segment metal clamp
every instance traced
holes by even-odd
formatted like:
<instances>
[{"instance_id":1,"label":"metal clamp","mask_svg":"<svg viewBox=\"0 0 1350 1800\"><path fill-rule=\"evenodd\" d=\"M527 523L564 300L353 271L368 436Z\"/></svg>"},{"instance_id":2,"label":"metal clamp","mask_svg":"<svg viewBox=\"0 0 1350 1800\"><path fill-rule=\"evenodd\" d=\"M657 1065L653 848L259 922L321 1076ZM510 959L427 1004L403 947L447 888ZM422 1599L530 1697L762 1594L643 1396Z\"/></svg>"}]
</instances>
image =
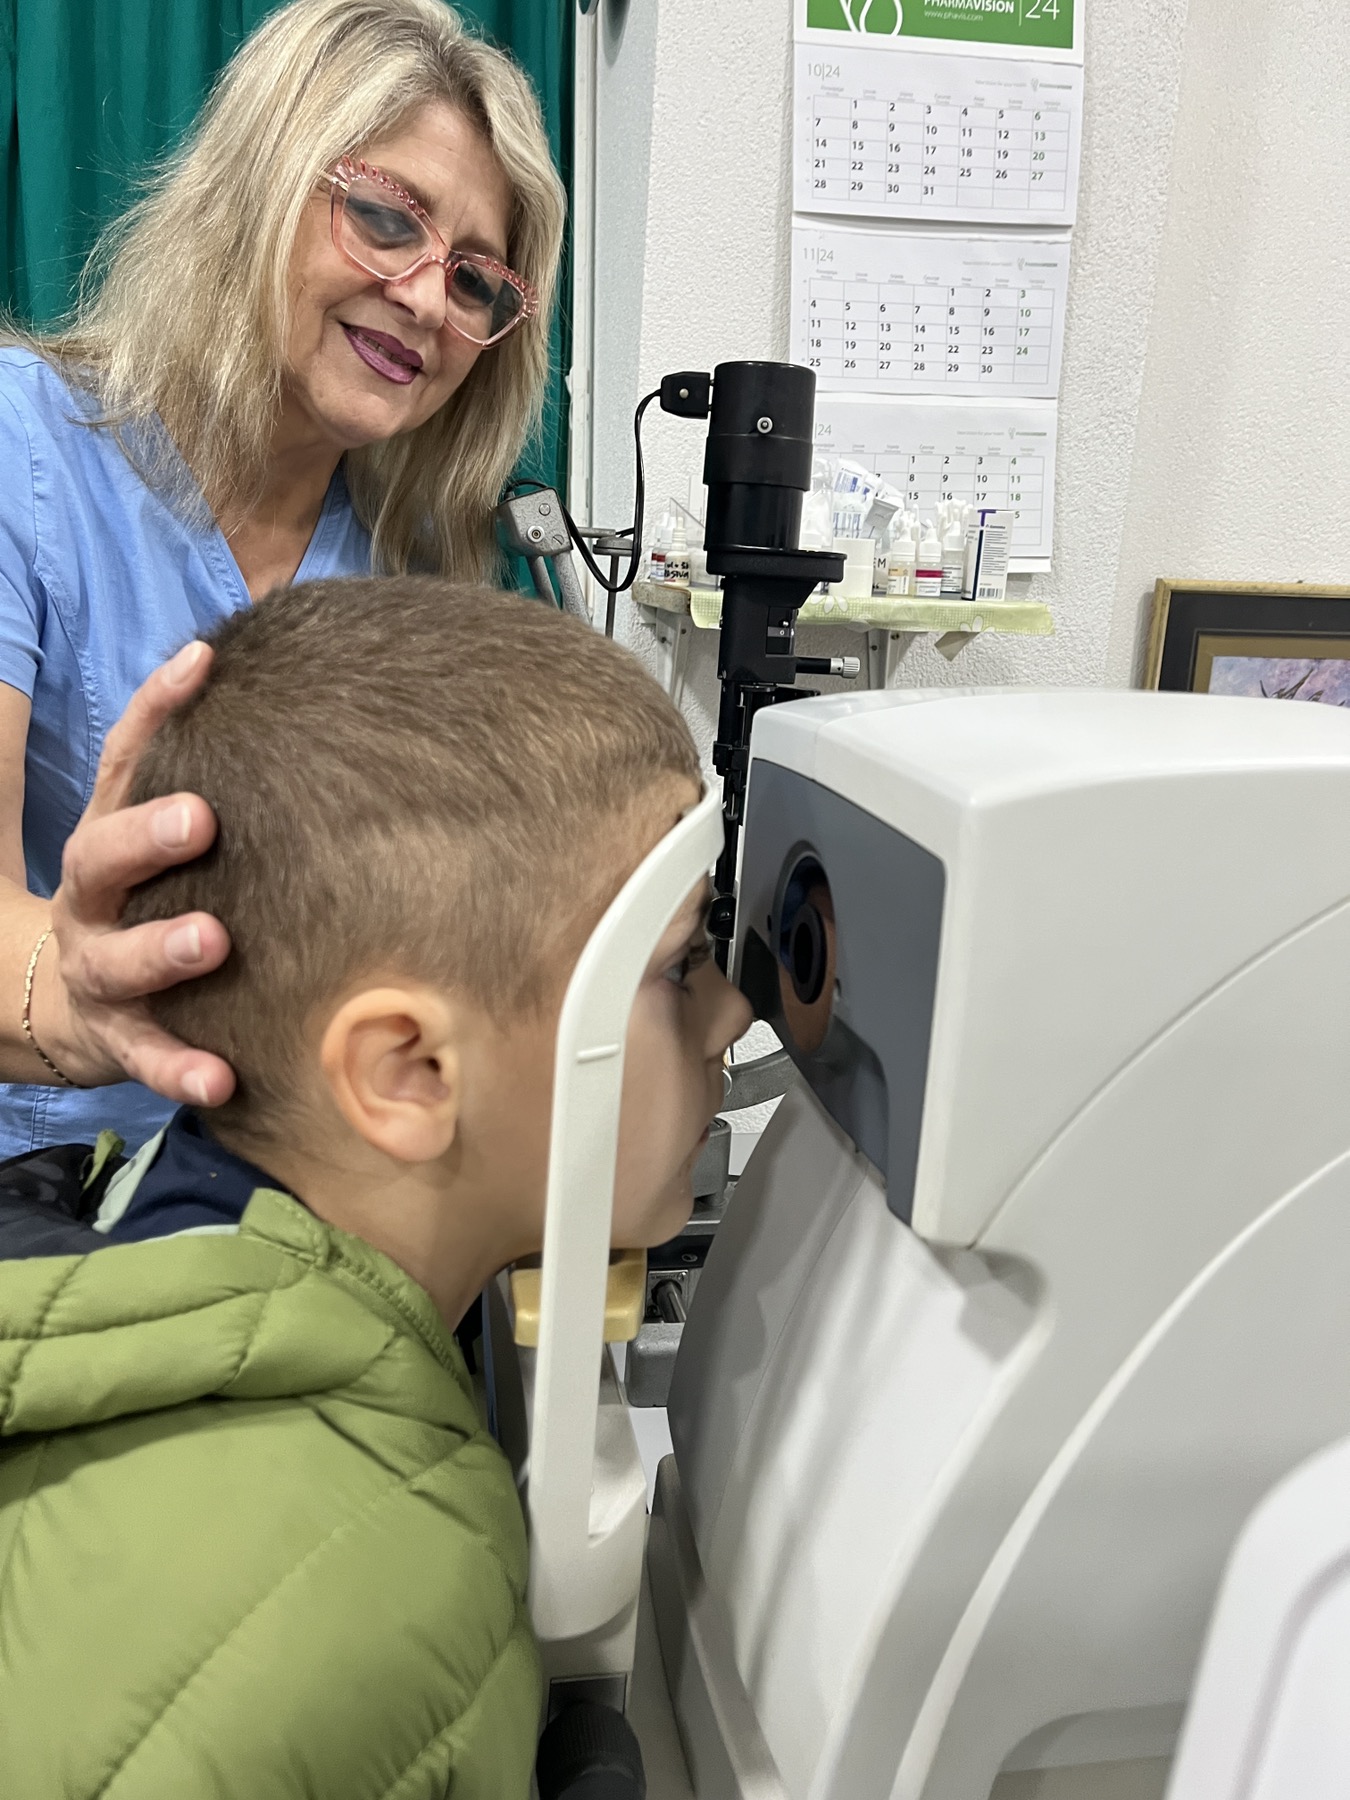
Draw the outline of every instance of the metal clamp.
<instances>
[{"instance_id":1,"label":"metal clamp","mask_svg":"<svg viewBox=\"0 0 1350 1800\"><path fill-rule=\"evenodd\" d=\"M590 624L590 613L572 562L570 537L557 492L547 488L511 496L501 503L496 512L509 548L526 559L539 598L549 604L555 603L547 566L552 562L564 610Z\"/></svg>"}]
</instances>

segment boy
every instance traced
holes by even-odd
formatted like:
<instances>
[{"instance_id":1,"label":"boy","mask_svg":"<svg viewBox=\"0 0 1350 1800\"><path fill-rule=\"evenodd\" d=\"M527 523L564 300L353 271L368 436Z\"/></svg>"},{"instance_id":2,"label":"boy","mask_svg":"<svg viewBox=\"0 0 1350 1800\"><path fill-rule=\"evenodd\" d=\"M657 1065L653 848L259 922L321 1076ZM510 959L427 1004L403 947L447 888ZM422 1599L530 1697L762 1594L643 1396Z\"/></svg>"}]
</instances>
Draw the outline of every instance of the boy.
<instances>
[{"instance_id":1,"label":"boy","mask_svg":"<svg viewBox=\"0 0 1350 1800\"><path fill-rule=\"evenodd\" d=\"M524 1603L526 1540L509 1469L482 1427L451 1331L494 1271L541 1245L556 1018L572 967L596 921L633 868L699 795L698 762L679 713L625 652L539 604L426 579L319 583L276 596L223 626L204 694L161 729L138 770L138 799L191 789L211 801L221 824L215 847L135 896L137 919L208 909L230 929L234 951L220 972L163 996L159 1015L178 1034L227 1056L240 1076L236 1098L206 1118L184 1112L109 1182L85 1253L0 1262L0 1789L23 1800L513 1799L527 1794L540 1697ZM645 1246L671 1237L689 1214L691 1165L720 1098L723 1051L748 1025L748 1008L708 959L701 893L691 896L645 975L629 1029L614 1220L615 1243Z\"/></svg>"}]
</instances>

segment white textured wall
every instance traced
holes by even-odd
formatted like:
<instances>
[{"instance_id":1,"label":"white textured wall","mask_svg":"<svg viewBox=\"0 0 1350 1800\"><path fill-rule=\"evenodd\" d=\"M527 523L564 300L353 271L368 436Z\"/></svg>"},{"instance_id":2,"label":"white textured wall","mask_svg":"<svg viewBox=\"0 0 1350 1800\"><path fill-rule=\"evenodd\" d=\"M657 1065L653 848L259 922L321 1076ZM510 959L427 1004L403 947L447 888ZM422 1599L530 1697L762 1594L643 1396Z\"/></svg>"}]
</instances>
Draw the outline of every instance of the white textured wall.
<instances>
[{"instance_id":1,"label":"white textured wall","mask_svg":"<svg viewBox=\"0 0 1350 1800\"><path fill-rule=\"evenodd\" d=\"M657 0L602 0L596 29L595 251L593 281L593 523L622 526L632 518L632 417L644 374L640 361L648 270L647 245L651 172L654 142L651 99L657 68ZM587 39L587 27L579 24L579 55Z\"/></svg>"},{"instance_id":2,"label":"white textured wall","mask_svg":"<svg viewBox=\"0 0 1350 1800\"><path fill-rule=\"evenodd\" d=\"M1350 98L1341 9L1324 0L1274 7L1262 0L1089 0L1084 154L1062 377L1054 571L1028 584L1053 607L1058 631L1052 640L982 638L949 664L921 639L902 664L901 682L1035 681L1060 684L1126 683L1132 677L1141 614L1156 575L1350 580L1350 533L1343 525L1350 474L1346 368L1350 341L1350 282L1343 205ZM594 457L597 519L626 522L631 502L631 413L635 398L671 369L787 352L791 0L603 0L597 168L598 267ZM649 492L657 502L701 467L701 428L648 413ZM687 710L706 741L715 699L711 637L697 644ZM808 648L857 649L858 638L813 635ZM627 612L622 632L642 652L646 633Z\"/></svg>"},{"instance_id":3,"label":"white textured wall","mask_svg":"<svg viewBox=\"0 0 1350 1800\"><path fill-rule=\"evenodd\" d=\"M1190 0L1168 196L1105 677L1126 684L1139 661L1141 619L1155 576L1350 583L1350 259L1346 194L1350 168L1350 65L1344 0L1300 0L1271 8L1260 0Z\"/></svg>"}]
</instances>

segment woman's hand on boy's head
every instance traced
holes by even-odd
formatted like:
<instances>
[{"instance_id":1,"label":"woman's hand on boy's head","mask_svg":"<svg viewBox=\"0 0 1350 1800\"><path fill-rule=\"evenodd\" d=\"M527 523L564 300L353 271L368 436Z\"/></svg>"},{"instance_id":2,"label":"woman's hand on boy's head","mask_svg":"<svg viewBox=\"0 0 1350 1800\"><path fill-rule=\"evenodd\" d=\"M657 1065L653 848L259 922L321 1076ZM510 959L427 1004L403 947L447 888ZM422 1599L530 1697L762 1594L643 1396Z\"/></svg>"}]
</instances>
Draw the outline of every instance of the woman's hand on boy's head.
<instances>
[{"instance_id":1,"label":"woman's hand on boy's head","mask_svg":"<svg viewBox=\"0 0 1350 1800\"><path fill-rule=\"evenodd\" d=\"M211 648L194 642L153 673L134 694L121 719L107 735L92 799L65 848L61 884L53 900L53 933L60 957L38 965L32 1011L35 1035L71 1080L86 1086L131 1077L176 1102L218 1106L234 1091L235 1074L221 1058L188 1047L153 1022L146 997L220 966L230 951L229 935L217 919L203 913L124 929L119 924L130 889L160 872L201 855L215 839L216 816L198 795L173 795L130 808L126 802L141 754L163 721L199 691L211 666Z\"/></svg>"}]
</instances>

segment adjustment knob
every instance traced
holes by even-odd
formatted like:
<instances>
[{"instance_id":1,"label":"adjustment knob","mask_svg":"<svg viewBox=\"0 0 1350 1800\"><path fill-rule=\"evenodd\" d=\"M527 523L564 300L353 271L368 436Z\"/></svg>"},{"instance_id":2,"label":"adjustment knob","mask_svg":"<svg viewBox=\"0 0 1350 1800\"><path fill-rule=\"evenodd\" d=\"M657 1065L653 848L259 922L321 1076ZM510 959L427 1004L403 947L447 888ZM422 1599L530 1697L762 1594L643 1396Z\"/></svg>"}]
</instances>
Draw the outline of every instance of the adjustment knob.
<instances>
[{"instance_id":1,"label":"adjustment knob","mask_svg":"<svg viewBox=\"0 0 1350 1800\"><path fill-rule=\"evenodd\" d=\"M645 1800L646 1784L640 1746L628 1722L615 1708L584 1699L567 1705L549 1724L540 1738L536 1767L539 1800Z\"/></svg>"},{"instance_id":2,"label":"adjustment knob","mask_svg":"<svg viewBox=\"0 0 1350 1800\"><path fill-rule=\"evenodd\" d=\"M707 917L707 932L714 941L729 943L734 936L735 926L735 899L729 895L719 895L712 900Z\"/></svg>"}]
</instances>

